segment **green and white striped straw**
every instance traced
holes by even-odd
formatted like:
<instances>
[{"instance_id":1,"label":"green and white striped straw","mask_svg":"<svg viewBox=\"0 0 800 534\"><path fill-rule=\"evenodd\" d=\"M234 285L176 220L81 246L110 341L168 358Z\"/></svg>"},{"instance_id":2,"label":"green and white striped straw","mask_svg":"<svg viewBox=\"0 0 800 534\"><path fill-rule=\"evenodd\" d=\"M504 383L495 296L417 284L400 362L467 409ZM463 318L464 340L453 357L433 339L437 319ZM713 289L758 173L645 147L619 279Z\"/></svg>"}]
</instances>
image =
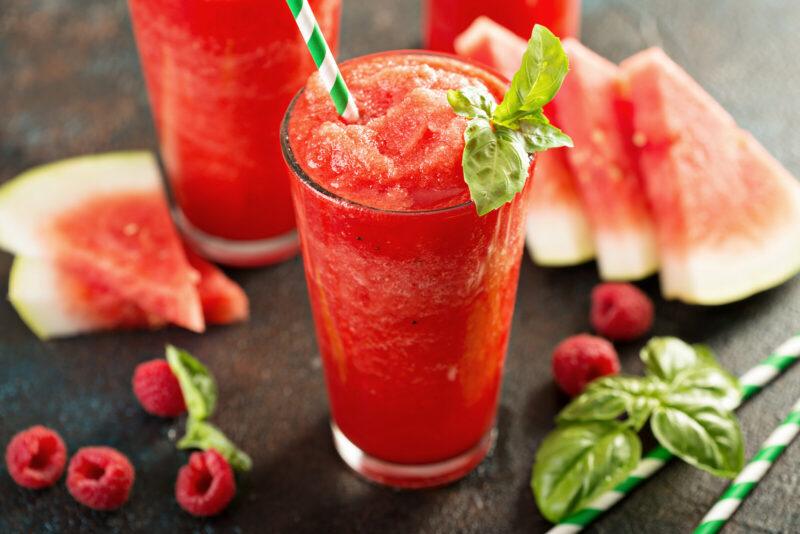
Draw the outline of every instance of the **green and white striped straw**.
<instances>
[{"instance_id":1,"label":"green and white striped straw","mask_svg":"<svg viewBox=\"0 0 800 534\"><path fill-rule=\"evenodd\" d=\"M614 489L602 495L585 508L564 519L551 529L546 534L570 534L579 532L630 493L643 482L663 467L674 456L666 449L660 446L647 453L632 473ZM768 357L739 378L743 402L751 398L800 358L800 334L796 334L781 345Z\"/></svg>"},{"instance_id":2,"label":"green and white striped straw","mask_svg":"<svg viewBox=\"0 0 800 534\"><path fill-rule=\"evenodd\" d=\"M716 534L732 516L743 501L765 475L777 459L800 432L800 400L798 400L791 412L762 445L760 450L745 467L702 520L693 534Z\"/></svg>"},{"instance_id":3,"label":"green and white striped straw","mask_svg":"<svg viewBox=\"0 0 800 534\"><path fill-rule=\"evenodd\" d=\"M355 122L359 116L357 107L346 85L336 62L320 29L314 14L307 0L286 0L288 6L313 58L324 84L334 103L338 114L347 122Z\"/></svg>"}]
</instances>

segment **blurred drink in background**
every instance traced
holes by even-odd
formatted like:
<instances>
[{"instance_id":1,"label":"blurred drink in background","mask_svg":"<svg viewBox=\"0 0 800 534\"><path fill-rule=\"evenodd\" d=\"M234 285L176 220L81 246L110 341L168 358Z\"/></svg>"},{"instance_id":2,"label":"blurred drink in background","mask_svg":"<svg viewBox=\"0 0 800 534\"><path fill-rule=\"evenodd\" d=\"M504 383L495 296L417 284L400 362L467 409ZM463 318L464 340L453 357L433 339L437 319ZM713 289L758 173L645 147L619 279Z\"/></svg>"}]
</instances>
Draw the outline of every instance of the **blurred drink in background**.
<instances>
[{"instance_id":1,"label":"blurred drink in background","mask_svg":"<svg viewBox=\"0 0 800 534\"><path fill-rule=\"evenodd\" d=\"M298 249L289 185L277 136L282 116L293 95L316 68L288 8L282 2L258 0L128 0L163 161L176 203L176 220L190 244L208 258L231 265L250 266L278 262L294 255ZM309 0L332 49L337 49L341 0Z\"/></svg>"}]
</instances>

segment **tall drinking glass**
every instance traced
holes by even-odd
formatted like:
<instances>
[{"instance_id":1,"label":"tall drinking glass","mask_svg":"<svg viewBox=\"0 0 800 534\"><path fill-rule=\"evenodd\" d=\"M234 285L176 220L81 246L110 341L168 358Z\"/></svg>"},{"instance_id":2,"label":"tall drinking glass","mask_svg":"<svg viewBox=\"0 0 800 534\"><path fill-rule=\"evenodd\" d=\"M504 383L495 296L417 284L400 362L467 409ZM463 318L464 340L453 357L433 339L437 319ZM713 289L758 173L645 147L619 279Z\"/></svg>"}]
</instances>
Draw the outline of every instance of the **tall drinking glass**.
<instances>
[{"instance_id":1,"label":"tall drinking glass","mask_svg":"<svg viewBox=\"0 0 800 534\"><path fill-rule=\"evenodd\" d=\"M479 16L486 16L516 33L527 40L535 23L541 24L549 28L553 33L562 38L578 36L580 24L581 0L505 0L490 2L483 0L426 0L426 11L423 30L426 49L453 52L453 40L461 33Z\"/></svg>"},{"instance_id":2,"label":"tall drinking glass","mask_svg":"<svg viewBox=\"0 0 800 534\"><path fill-rule=\"evenodd\" d=\"M465 120L455 115L447 103L445 89L482 83L500 100L508 81L486 70L451 56L418 52L388 52L355 59L342 64L342 72L362 114L358 124L346 125L338 118L316 74L294 100L285 117L281 135L284 156L290 170L308 288L329 395L335 446L343 460L359 474L377 482L400 487L422 487L443 484L463 476L481 462L493 443L495 418L522 253L525 191L511 203L480 218L468 195L461 166Z\"/></svg>"},{"instance_id":3,"label":"tall drinking glass","mask_svg":"<svg viewBox=\"0 0 800 534\"><path fill-rule=\"evenodd\" d=\"M298 246L289 185L278 142L280 123L287 104L316 67L286 5L275 0L128 0L163 161L176 203L175 218L186 239L207 258L233 265L250 266L277 262L296 254ZM338 42L340 0L308 0L333 50Z\"/></svg>"}]
</instances>

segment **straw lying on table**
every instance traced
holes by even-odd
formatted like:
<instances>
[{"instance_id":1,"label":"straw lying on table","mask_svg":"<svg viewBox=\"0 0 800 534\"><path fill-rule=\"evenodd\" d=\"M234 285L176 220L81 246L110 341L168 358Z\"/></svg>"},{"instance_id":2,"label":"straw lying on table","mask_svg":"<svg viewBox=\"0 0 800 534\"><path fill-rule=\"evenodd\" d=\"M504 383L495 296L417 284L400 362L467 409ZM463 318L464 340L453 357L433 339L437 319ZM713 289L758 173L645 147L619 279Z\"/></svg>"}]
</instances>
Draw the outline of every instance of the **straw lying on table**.
<instances>
[{"instance_id":1,"label":"straw lying on table","mask_svg":"<svg viewBox=\"0 0 800 534\"><path fill-rule=\"evenodd\" d=\"M662 468L673 456L668 450L659 446L645 455L636 468L623 482L614 489L600 496L587 507L564 519L547 534L570 534L578 532L593 522L596 518L616 504L645 480ZM796 334L781 345L768 357L756 366L745 373L739 379L742 392L742 402L751 398L800 358L800 334Z\"/></svg>"},{"instance_id":2,"label":"straw lying on table","mask_svg":"<svg viewBox=\"0 0 800 534\"><path fill-rule=\"evenodd\" d=\"M791 412L762 445L761 449L746 466L707 514L695 530L693 534L713 534L718 532L736 511L742 502L764 476L777 459L800 432L800 400L798 400Z\"/></svg>"},{"instance_id":3,"label":"straw lying on table","mask_svg":"<svg viewBox=\"0 0 800 534\"><path fill-rule=\"evenodd\" d=\"M323 35L311 8L306 0L286 0L296 23L307 45L325 86L334 102L337 112L346 122L355 122L359 116L357 107L346 85L339 69Z\"/></svg>"}]
</instances>

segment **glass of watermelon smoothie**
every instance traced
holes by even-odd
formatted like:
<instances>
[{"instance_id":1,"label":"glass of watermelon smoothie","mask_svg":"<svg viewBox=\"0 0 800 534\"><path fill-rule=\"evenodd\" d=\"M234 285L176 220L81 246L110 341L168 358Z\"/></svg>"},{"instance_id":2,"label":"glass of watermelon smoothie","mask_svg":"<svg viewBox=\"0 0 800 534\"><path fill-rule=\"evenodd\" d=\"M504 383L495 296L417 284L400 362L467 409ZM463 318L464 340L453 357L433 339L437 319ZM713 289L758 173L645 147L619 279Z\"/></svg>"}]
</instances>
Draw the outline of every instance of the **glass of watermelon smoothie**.
<instances>
[{"instance_id":1,"label":"glass of watermelon smoothie","mask_svg":"<svg viewBox=\"0 0 800 534\"><path fill-rule=\"evenodd\" d=\"M339 119L318 75L313 76L288 109L281 134L284 156L293 177L292 186L308 287L329 396L335 446L347 465L370 480L398 487L425 487L443 484L464 476L484 458L493 443L495 416L521 261L526 188L510 203L480 218L471 202L461 166L466 120L454 114L446 99L446 89L483 85L500 101L508 83L498 75L449 55L397 50L345 61L341 70L362 114L356 124L346 124Z\"/></svg>"},{"instance_id":2,"label":"glass of watermelon smoothie","mask_svg":"<svg viewBox=\"0 0 800 534\"><path fill-rule=\"evenodd\" d=\"M556 35L561 38L578 36L580 24L581 0L508 0L489 2L482 0L426 0L426 11L423 21L423 31L426 49L454 52L453 42L478 16L486 16L527 40L530 36L532 27L537 23L547 27Z\"/></svg>"},{"instance_id":3,"label":"glass of watermelon smoothie","mask_svg":"<svg viewBox=\"0 0 800 534\"><path fill-rule=\"evenodd\" d=\"M175 218L188 241L207 258L232 265L251 266L278 262L296 254L298 247L289 182L280 152L278 137L282 115L294 94L316 68L288 8L282 4L258 0L128 0L133 26L146 81L162 158L176 203ZM336 51L341 0L308 0L332 49Z\"/></svg>"}]
</instances>

